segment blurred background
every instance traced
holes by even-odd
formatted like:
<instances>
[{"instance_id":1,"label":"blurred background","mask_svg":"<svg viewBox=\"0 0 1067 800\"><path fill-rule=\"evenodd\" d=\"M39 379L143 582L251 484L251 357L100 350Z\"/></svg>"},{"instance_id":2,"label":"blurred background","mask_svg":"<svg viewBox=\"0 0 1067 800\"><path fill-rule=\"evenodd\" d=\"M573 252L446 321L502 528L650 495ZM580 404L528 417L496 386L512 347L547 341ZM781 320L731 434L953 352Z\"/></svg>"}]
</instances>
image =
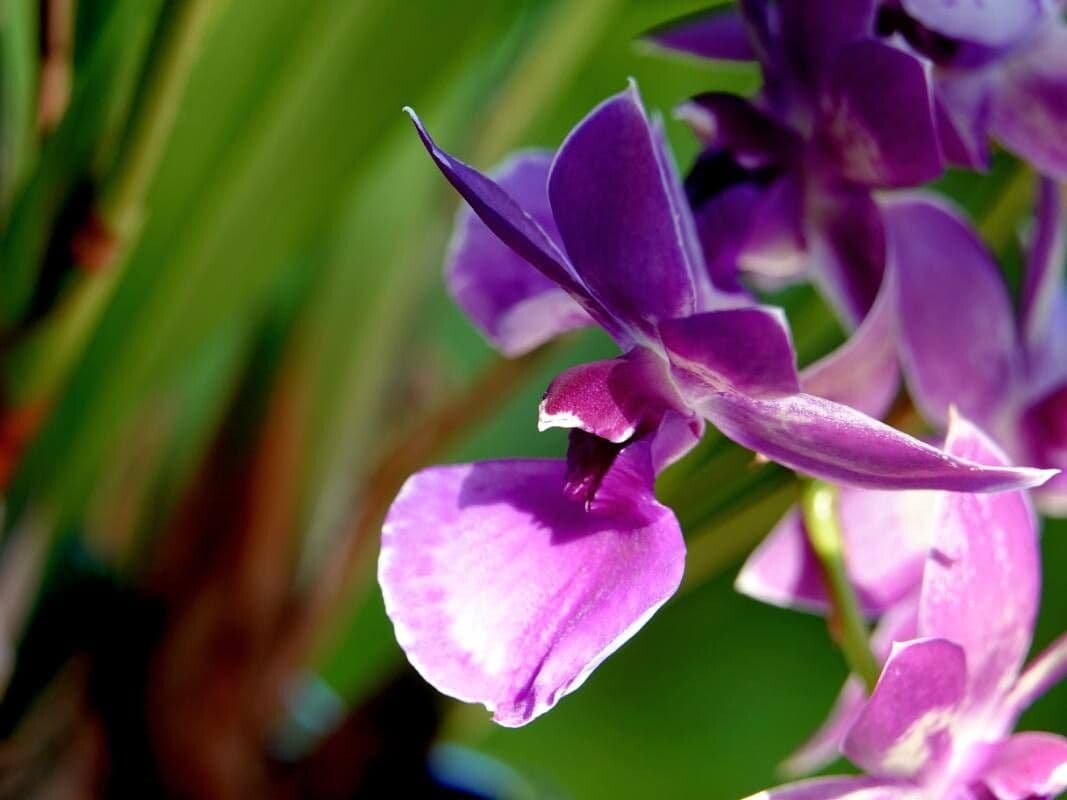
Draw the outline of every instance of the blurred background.
<instances>
[{"instance_id":1,"label":"blurred background","mask_svg":"<svg viewBox=\"0 0 1067 800\"><path fill-rule=\"evenodd\" d=\"M697 144L668 113L685 96L707 89L753 92L759 77L748 68L666 58L634 45L641 31L707 4L679 0L7 0L0 7L0 485L4 490L0 548L0 797L251 797L736 798L777 782L776 765L822 720L846 672L822 620L758 605L731 590L738 565L794 498L791 476L710 434L696 454L661 478L660 497L677 509L692 548L683 592L555 711L520 731L493 727L485 711L440 698L407 667L384 614L374 575L380 517L405 476L427 462L564 453L564 436L536 431L536 404L549 379L563 367L613 353L607 337L588 331L509 363L495 356L445 296L439 270L457 200L421 148L400 106L413 105L448 150L485 169L521 145L554 146L594 104L636 77L647 105L664 113L678 162L686 168ZM972 212L1010 270L1019 260L1014 235L1029 209L1028 176L1001 156L991 177L949 175L942 186ZM810 289L782 292L805 364L840 342L841 332ZM1063 629L1067 617L1067 528L1045 526L1046 584L1038 646ZM1067 691L1061 686L1031 710L1021 725L1067 733Z\"/></svg>"}]
</instances>

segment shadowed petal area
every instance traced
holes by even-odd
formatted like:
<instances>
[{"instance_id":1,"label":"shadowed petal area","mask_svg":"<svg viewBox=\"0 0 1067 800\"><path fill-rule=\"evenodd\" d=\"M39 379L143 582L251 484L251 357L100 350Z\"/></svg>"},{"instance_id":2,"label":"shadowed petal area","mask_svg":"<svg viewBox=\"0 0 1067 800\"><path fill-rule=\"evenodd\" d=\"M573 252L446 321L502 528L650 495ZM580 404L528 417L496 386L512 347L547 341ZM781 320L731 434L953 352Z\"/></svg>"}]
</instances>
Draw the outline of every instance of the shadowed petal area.
<instances>
[{"instance_id":1,"label":"shadowed petal area","mask_svg":"<svg viewBox=\"0 0 1067 800\"><path fill-rule=\"evenodd\" d=\"M846 46L835 59L823 109L826 158L836 163L844 177L864 185L896 187L920 184L941 174L943 164L934 117L927 70L917 58L897 48L870 40Z\"/></svg>"},{"instance_id":2,"label":"shadowed petal area","mask_svg":"<svg viewBox=\"0 0 1067 800\"><path fill-rule=\"evenodd\" d=\"M1021 316L1028 346L1036 350L1041 349L1047 337L1054 332L1053 326L1058 305L1067 293L1064 281L1067 264L1067 224L1059 185L1051 179L1043 178L1039 185L1033 237L1029 247L1020 305Z\"/></svg>"},{"instance_id":3,"label":"shadowed petal area","mask_svg":"<svg viewBox=\"0 0 1067 800\"><path fill-rule=\"evenodd\" d=\"M1000 46L1012 43L1026 35L1042 20L1048 0L902 0L903 7L910 15L927 27L948 37L991 46Z\"/></svg>"},{"instance_id":4,"label":"shadowed petal area","mask_svg":"<svg viewBox=\"0 0 1067 800\"><path fill-rule=\"evenodd\" d=\"M681 195L670 186L657 150L654 133L642 106L634 86L600 104L569 135L558 152L549 177L549 195L556 223L575 269L586 286L617 319L651 338L656 322L694 312L697 300L686 230L679 215L688 213L688 208L675 209L675 199Z\"/></svg>"},{"instance_id":5,"label":"shadowed petal area","mask_svg":"<svg viewBox=\"0 0 1067 800\"><path fill-rule=\"evenodd\" d=\"M684 405L671 382L666 361L648 348L638 347L621 357L572 367L555 378L549 386L540 405L538 426L542 431L553 427L578 428L611 442L620 443L632 437L640 428L647 429L657 424L667 410L685 411Z\"/></svg>"},{"instance_id":6,"label":"shadowed petal area","mask_svg":"<svg viewBox=\"0 0 1067 800\"><path fill-rule=\"evenodd\" d=\"M660 327L660 335L675 377L684 391L697 398L714 391L734 391L759 396L773 396L799 391L792 341L784 315L779 309L766 307L750 307L716 311L664 322Z\"/></svg>"},{"instance_id":7,"label":"shadowed petal area","mask_svg":"<svg viewBox=\"0 0 1067 800\"><path fill-rule=\"evenodd\" d=\"M763 189L751 183L742 183L730 187L714 195L695 212L697 230L708 271L713 283L721 289L740 294L743 290L738 266L739 258L746 244L750 222L762 200Z\"/></svg>"},{"instance_id":8,"label":"shadowed petal area","mask_svg":"<svg viewBox=\"0 0 1067 800\"><path fill-rule=\"evenodd\" d=\"M498 238L466 204L458 213L446 266L446 282L454 300L499 350L510 356L518 356L564 332L591 324L588 314L562 289ZM529 151L512 157L491 174L494 180L543 230L554 243L560 243L548 204L547 181L552 154L546 151Z\"/></svg>"},{"instance_id":9,"label":"shadowed petal area","mask_svg":"<svg viewBox=\"0 0 1067 800\"><path fill-rule=\"evenodd\" d=\"M804 394L775 398L753 398L734 393L718 392L698 401L695 408L711 423L736 442L790 468L837 483L872 488L924 488L971 492L994 491L1039 486L1051 478L1057 471L1022 468L992 467L955 457L843 405Z\"/></svg>"},{"instance_id":10,"label":"shadowed petal area","mask_svg":"<svg viewBox=\"0 0 1067 800\"><path fill-rule=\"evenodd\" d=\"M591 510L562 494L565 465L562 461L499 461L427 469L411 477L391 507L384 526L379 576L387 611L395 626L397 639L415 668L440 691L464 701L484 703L501 725L518 726L545 712L566 694L577 688L597 665L637 631L678 586L683 570L684 546L675 516L652 497L647 447L625 449L605 479Z\"/></svg>"},{"instance_id":11,"label":"shadowed petal area","mask_svg":"<svg viewBox=\"0 0 1067 800\"><path fill-rule=\"evenodd\" d=\"M589 314L600 325L624 347L629 344L629 336L592 296L576 277L566 257L546 231L499 185L477 170L453 157L438 147L413 110L406 108L426 149L444 176L468 203L473 211L496 236L520 257L540 270L546 277L570 294Z\"/></svg>"},{"instance_id":12,"label":"shadowed petal area","mask_svg":"<svg viewBox=\"0 0 1067 800\"><path fill-rule=\"evenodd\" d=\"M809 203L808 212L812 276L848 329L857 326L870 312L885 282L886 247L885 234L880 211L867 190L850 187L831 186L816 194Z\"/></svg>"},{"instance_id":13,"label":"shadowed petal area","mask_svg":"<svg viewBox=\"0 0 1067 800\"><path fill-rule=\"evenodd\" d=\"M887 203L883 211L888 234L890 263L897 284L899 329L902 362L914 400L927 419L944 424L950 406L955 405L966 416L983 424L1001 403L1017 375L1017 336L1013 310L998 267L970 227L955 211L932 199L916 197Z\"/></svg>"},{"instance_id":14,"label":"shadowed petal area","mask_svg":"<svg viewBox=\"0 0 1067 800\"><path fill-rule=\"evenodd\" d=\"M895 306L895 297L887 282L874 305L859 327L841 347L804 369L801 375L801 388L807 393L850 406L872 417L882 418L890 408L899 388L900 381L893 314Z\"/></svg>"},{"instance_id":15,"label":"shadowed petal area","mask_svg":"<svg viewBox=\"0 0 1067 800\"><path fill-rule=\"evenodd\" d=\"M1061 180L1067 180L1067 138L1062 134L1067 127L1067 26L1053 25L1043 33L1038 42L1022 49L1022 55L1013 58L1005 64L997 80L997 89L993 94L990 122L993 134L1007 147L1029 161L1040 171Z\"/></svg>"},{"instance_id":16,"label":"shadowed petal area","mask_svg":"<svg viewBox=\"0 0 1067 800\"><path fill-rule=\"evenodd\" d=\"M844 741L842 749L845 755L858 766L874 775L903 778L918 778L922 772L935 769L951 750L951 727L960 704L966 696L967 682L966 660L963 649L955 643L942 639L919 639L894 646L871 697Z\"/></svg>"},{"instance_id":17,"label":"shadowed petal area","mask_svg":"<svg viewBox=\"0 0 1067 800\"><path fill-rule=\"evenodd\" d=\"M1027 732L1014 735L998 744L982 781L1000 800L1027 800L1031 798L1052 798L1067 790L1067 739L1053 734Z\"/></svg>"},{"instance_id":18,"label":"shadowed petal area","mask_svg":"<svg viewBox=\"0 0 1067 800\"><path fill-rule=\"evenodd\" d=\"M785 79L791 81L799 92L816 91L828 68L832 70L834 57L852 42L870 37L873 31L876 0L779 0L775 3L762 3L767 10L765 18L778 34Z\"/></svg>"},{"instance_id":19,"label":"shadowed petal area","mask_svg":"<svg viewBox=\"0 0 1067 800\"><path fill-rule=\"evenodd\" d=\"M674 20L651 30L641 37L643 41L658 47L706 59L737 61L752 61L755 57L744 21L736 9L728 6L718 7Z\"/></svg>"},{"instance_id":20,"label":"shadowed petal area","mask_svg":"<svg viewBox=\"0 0 1067 800\"><path fill-rule=\"evenodd\" d=\"M780 165L788 159L793 151L800 147L798 137L748 100L725 92L709 92L698 95L677 108L676 116L688 123L693 130L711 149L728 151L741 167L752 170L771 165Z\"/></svg>"},{"instance_id":21,"label":"shadowed petal area","mask_svg":"<svg viewBox=\"0 0 1067 800\"><path fill-rule=\"evenodd\" d=\"M828 777L799 782L764 791L751 796L744 800L921 800L922 794L913 787L869 777Z\"/></svg>"},{"instance_id":22,"label":"shadowed petal area","mask_svg":"<svg viewBox=\"0 0 1067 800\"><path fill-rule=\"evenodd\" d=\"M873 616L881 614L918 588L931 541L938 497L935 492L883 491L845 487L839 490L837 507L845 545L846 565L863 612ZM829 609L829 603L819 562L812 550L800 511L792 508L748 559L738 577L738 590L759 600L780 606L824 613Z\"/></svg>"},{"instance_id":23,"label":"shadowed petal area","mask_svg":"<svg viewBox=\"0 0 1067 800\"><path fill-rule=\"evenodd\" d=\"M998 700L1012 687L1030 645L1040 591L1040 569L1036 519L1026 493L1019 491L987 495L955 494L943 500L935 525L935 535L923 577L918 630L920 636L946 638L960 645L966 652L969 676L968 705L980 706ZM992 464L1007 464L1005 456L976 427L959 418L952 420L945 450L974 461Z\"/></svg>"}]
</instances>

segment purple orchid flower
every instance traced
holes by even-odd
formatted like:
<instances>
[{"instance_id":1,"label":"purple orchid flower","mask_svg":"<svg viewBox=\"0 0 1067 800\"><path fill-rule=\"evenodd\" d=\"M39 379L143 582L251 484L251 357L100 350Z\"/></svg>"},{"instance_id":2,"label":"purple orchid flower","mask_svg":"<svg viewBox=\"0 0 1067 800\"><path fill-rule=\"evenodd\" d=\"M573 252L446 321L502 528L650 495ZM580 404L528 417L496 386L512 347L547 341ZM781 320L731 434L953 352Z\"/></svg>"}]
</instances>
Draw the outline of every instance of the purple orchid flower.
<instances>
[{"instance_id":1,"label":"purple orchid flower","mask_svg":"<svg viewBox=\"0 0 1067 800\"><path fill-rule=\"evenodd\" d=\"M876 38L877 0L744 2L740 19L723 9L654 31L647 39L660 46L709 57L744 58L738 31L748 32L748 50L760 63L765 81L761 93L753 102L725 93L702 94L678 109L707 146L686 182L712 278L721 286L735 287L739 269L767 288L808 275L817 283L844 322L852 327L865 317L879 290L885 266L884 234L872 190L918 185L937 176L943 169L929 71L922 59Z\"/></svg>"},{"instance_id":2,"label":"purple orchid flower","mask_svg":"<svg viewBox=\"0 0 1067 800\"><path fill-rule=\"evenodd\" d=\"M1067 674L1067 637L1063 637L1023 672L1021 668L1030 645L1040 591L1040 568L1035 515L1024 491L994 495L936 494L925 512L912 517L926 543L917 601L896 604L893 618L884 618L880 646L887 650L882 674L869 700L855 684L846 685L834 717L835 731L822 733L868 775L864 776L820 778L777 788L752 796L761 800L896 800L928 798L1019 800L1051 798L1067 788L1067 738L1045 733L1010 733L1023 709ZM975 459L1001 459L994 445L971 426L958 421L950 435L947 448ZM871 504L885 498L868 497Z\"/></svg>"},{"instance_id":3,"label":"purple orchid flower","mask_svg":"<svg viewBox=\"0 0 1067 800\"><path fill-rule=\"evenodd\" d=\"M988 141L991 136L1044 173L1062 180L1067 179L1067 145L1061 132L1067 127L1067 32L1060 0L991 0L979 3L944 0L893 0L884 4L879 15L879 32L905 41L908 47L934 64L933 73L941 139L947 157L956 164L982 168L989 163Z\"/></svg>"},{"instance_id":4,"label":"purple orchid flower","mask_svg":"<svg viewBox=\"0 0 1067 800\"><path fill-rule=\"evenodd\" d=\"M540 426L573 428L567 461L514 460L431 468L410 477L385 518L379 576L388 613L411 663L444 694L486 705L502 725L521 725L550 708L636 631L677 588L684 564L684 547L676 518L653 497L654 475L697 443L705 418L737 442L797 470L853 485L987 491L1039 484L1050 476L1042 471L986 466L942 452L845 406L801 392L793 348L782 314L717 290L708 278L687 205L659 126L649 122L634 86L598 106L570 134L544 174L551 221L521 207L506 188L439 149L413 114L419 134L438 167L470 205L482 224L514 253L502 261L486 257L469 232L454 250L449 274L477 284L478 270L536 270L575 302L561 317L554 299L545 315L515 311L556 289L531 280L517 282L522 291L485 293L474 322L505 347L539 340L583 315L605 328L625 352L620 358L572 368L552 382L541 406Z\"/></svg>"},{"instance_id":5,"label":"purple orchid flower","mask_svg":"<svg viewBox=\"0 0 1067 800\"><path fill-rule=\"evenodd\" d=\"M942 424L952 404L995 437L1015 462L1061 469L1067 467L1067 287L1064 282L1065 246L1064 216L1057 185L1045 180L1040 188L1035 225L1018 312L1014 307L995 261L960 214L941 201L923 197L902 198L884 204L897 297L898 335L902 363L912 396L921 413L933 424ZM1034 493L1041 509L1050 514L1067 514L1067 480L1061 475Z\"/></svg>"}]
</instances>

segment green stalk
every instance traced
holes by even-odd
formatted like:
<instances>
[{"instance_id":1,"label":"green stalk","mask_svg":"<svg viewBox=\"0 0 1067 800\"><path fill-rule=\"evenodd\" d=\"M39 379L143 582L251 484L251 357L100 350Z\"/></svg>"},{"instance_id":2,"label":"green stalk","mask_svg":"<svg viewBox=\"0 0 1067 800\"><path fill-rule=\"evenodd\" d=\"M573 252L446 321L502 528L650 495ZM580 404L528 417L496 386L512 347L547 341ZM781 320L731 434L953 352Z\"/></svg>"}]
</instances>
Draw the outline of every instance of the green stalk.
<instances>
[{"instance_id":1,"label":"green stalk","mask_svg":"<svg viewBox=\"0 0 1067 800\"><path fill-rule=\"evenodd\" d=\"M112 175L107 183L100 202L99 213L111 232L122 240L135 234L143 213L143 203L174 124L190 71L195 61L208 24L220 0L187 0L175 9L159 46L158 56L151 66L141 99Z\"/></svg>"},{"instance_id":2,"label":"green stalk","mask_svg":"<svg viewBox=\"0 0 1067 800\"><path fill-rule=\"evenodd\" d=\"M207 25L220 0L187 0L174 8L156 45L157 49L135 107L111 175L106 180L95 216L82 235L92 253L83 248L80 255L88 257L96 271L79 277L50 319L30 335L21 347L7 357L8 393L18 403L47 401L73 365L121 274L126 252L137 236L143 216L144 201L168 139Z\"/></svg>"},{"instance_id":3,"label":"green stalk","mask_svg":"<svg viewBox=\"0 0 1067 800\"><path fill-rule=\"evenodd\" d=\"M851 670L863 680L869 692L873 690L881 671L880 665L870 648L868 631L845 567L843 540L836 513L837 487L813 479L802 485L801 502L806 531L810 542L819 562L832 605L838 643Z\"/></svg>"}]
</instances>

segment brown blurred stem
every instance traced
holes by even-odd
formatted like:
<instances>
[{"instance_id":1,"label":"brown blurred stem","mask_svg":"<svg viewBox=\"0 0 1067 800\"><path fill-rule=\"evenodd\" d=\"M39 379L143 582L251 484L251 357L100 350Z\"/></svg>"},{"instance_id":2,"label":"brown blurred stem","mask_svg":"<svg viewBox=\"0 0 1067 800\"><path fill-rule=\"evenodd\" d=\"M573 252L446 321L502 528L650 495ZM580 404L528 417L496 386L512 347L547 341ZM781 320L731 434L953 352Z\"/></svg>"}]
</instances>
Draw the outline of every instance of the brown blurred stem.
<instances>
[{"instance_id":1,"label":"brown blurred stem","mask_svg":"<svg viewBox=\"0 0 1067 800\"><path fill-rule=\"evenodd\" d=\"M39 133L46 135L56 128L66 111L71 96L72 70L71 63L75 15L75 0L44 0L42 7L42 37L41 68L38 90L37 113L37 125Z\"/></svg>"}]
</instances>

